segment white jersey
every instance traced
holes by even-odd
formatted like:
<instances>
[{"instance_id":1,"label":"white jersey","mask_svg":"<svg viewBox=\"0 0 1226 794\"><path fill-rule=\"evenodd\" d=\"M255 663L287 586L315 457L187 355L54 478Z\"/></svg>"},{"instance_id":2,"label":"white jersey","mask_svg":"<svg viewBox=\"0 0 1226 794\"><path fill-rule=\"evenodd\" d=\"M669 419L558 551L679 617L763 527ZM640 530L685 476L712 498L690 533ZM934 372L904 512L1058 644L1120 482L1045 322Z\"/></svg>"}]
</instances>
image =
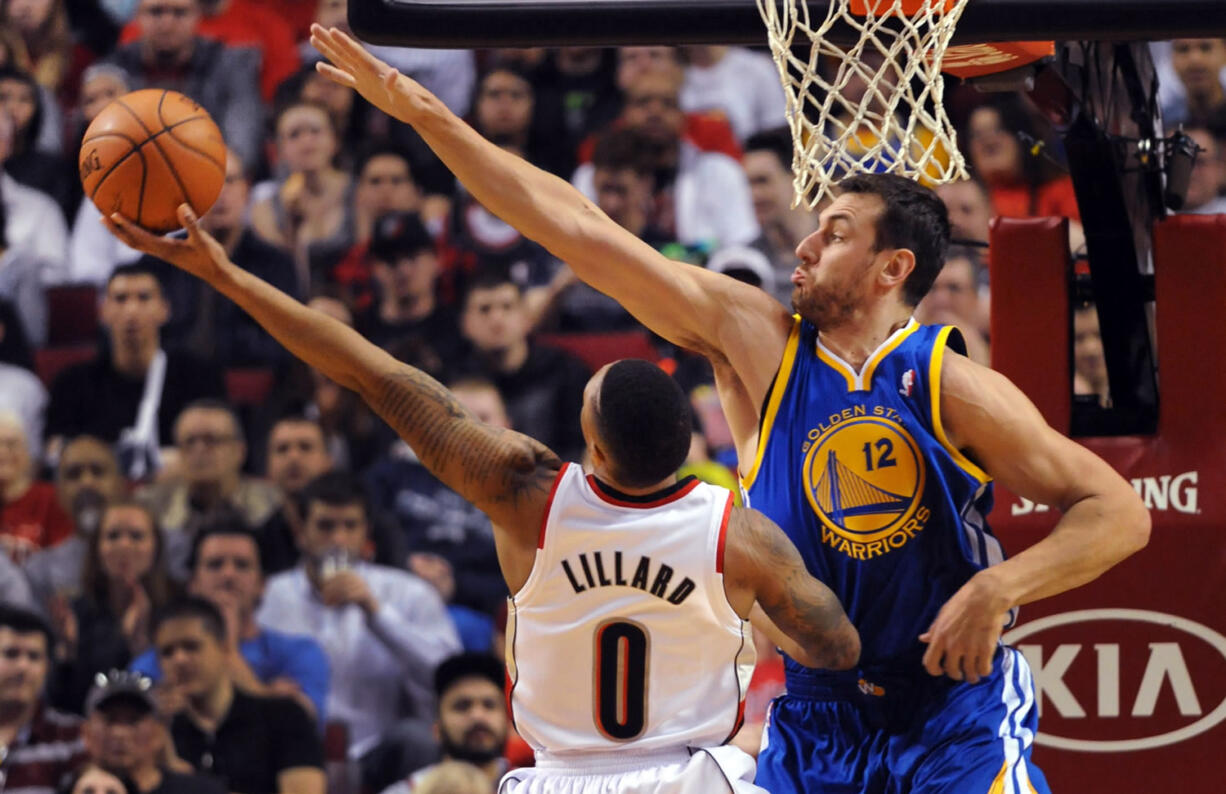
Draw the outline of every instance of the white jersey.
<instances>
[{"instance_id":1,"label":"white jersey","mask_svg":"<svg viewBox=\"0 0 1226 794\"><path fill-rule=\"evenodd\" d=\"M650 497L632 497L611 490L573 464L565 464L554 484L531 573L522 589L511 597L506 640L512 716L517 730L541 757L619 750L631 742L635 752L669 748L708 747L724 744L738 729L755 658L750 628L727 603L722 574L724 538L732 505L731 492L690 478Z\"/></svg>"}]
</instances>

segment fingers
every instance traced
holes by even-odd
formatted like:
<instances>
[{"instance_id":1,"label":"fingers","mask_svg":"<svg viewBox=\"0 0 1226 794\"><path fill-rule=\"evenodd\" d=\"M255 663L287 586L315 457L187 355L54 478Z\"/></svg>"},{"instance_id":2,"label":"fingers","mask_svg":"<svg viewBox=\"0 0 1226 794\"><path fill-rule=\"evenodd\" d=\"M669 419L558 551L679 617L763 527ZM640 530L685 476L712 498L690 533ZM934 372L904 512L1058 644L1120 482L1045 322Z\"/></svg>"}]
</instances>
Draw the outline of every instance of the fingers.
<instances>
[{"instance_id":1,"label":"fingers","mask_svg":"<svg viewBox=\"0 0 1226 794\"><path fill-rule=\"evenodd\" d=\"M329 79L339 84L347 87L356 89L356 79L349 73L337 68L331 64L321 61L316 63L316 70Z\"/></svg>"},{"instance_id":2,"label":"fingers","mask_svg":"<svg viewBox=\"0 0 1226 794\"><path fill-rule=\"evenodd\" d=\"M102 221L114 235L131 248L165 259L168 243L164 238L153 234L136 224L123 217L120 213L116 212L108 216L103 216Z\"/></svg>"},{"instance_id":3,"label":"fingers","mask_svg":"<svg viewBox=\"0 0 1226 794\"><path fill-rule=\"evenodd\" d=\"M203 243L202 233L198 226L198 218L188 203L183 203L177 209L177 216L181 225L187 232L189 241L197 247Z\"/></svg>"}]
</instances>

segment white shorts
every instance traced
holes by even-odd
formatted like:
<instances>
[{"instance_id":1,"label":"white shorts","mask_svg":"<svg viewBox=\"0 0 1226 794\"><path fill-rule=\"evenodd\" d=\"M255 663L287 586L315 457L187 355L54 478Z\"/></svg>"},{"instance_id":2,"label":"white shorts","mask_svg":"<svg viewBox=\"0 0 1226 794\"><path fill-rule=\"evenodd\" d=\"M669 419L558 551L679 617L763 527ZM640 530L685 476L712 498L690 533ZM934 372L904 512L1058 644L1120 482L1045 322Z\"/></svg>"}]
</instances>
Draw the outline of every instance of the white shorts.
<instances>
[{"instance_id":1,"label":"white shorts","mask_svg":"<svg viewBox=\"0 0 1226 794\"><path fill-rule=\"evenodd\" d=\"M642 753L621 751L605 754L561 758L538 758L536 767L512 770L504 776L498 790L500 794L767 794L766 790L752 784L756 766L753 758L736 747L727 745L707 749L655 751Z\"/></svg>"}]
</instances>

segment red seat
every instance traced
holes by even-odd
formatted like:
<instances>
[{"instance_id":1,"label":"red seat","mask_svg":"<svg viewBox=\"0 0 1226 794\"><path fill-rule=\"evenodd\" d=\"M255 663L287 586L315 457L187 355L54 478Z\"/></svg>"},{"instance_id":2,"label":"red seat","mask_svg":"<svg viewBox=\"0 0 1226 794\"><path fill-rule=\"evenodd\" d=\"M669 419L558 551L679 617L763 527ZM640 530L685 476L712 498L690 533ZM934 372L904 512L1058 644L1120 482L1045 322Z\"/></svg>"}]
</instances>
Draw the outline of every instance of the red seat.
<instances>
[{"instance_id":1,"label":"red seat","mask_svg":"<svg viewBox=\"0 0 1226 794\"><path fill-rule=\"evenodd\" d=\"M94 284L65 284L46 288L48 312L48 346L59 347L96 341L98 329L98 290Z\"/></svg>"},{"instance_id":2,"label":"red seat","mask_svg":"<svg viewBox=\"0 0 1226 794\"><path fill-rule=\"evenodd\" d=\"M229 402L234 406L253 405L258 405L264 402L268 397L274 384L274 375L271 370L264 368L234 368L226 370L224 374L226 391Z\"/></svg>"},{"instance_id":3,"label":"red seat","mask_svg":"<svg viewBox=\"0 0 1226 794\"><path fill-rule=\"evenodd\" d=\"M35 369L40 379L49 388L60 372L70 366L92 360L97 354L96 344L90 343L67 346L42 348L35 351Z\"/></svg>"},{"instance_id":4,"label":"red seat","mask_svg":"<svg viewBox=\"0 0 1226 794\"><path fill-rule=\"evenodd\" d=\"M593 372L608 363L626 358L640 358L655 362L660 359L650 340L647 331L635 330L622 332L592 333L545 334L536 336L536 341L540 344L563 349L579 357Z\"/></svg>"}]
</instances>

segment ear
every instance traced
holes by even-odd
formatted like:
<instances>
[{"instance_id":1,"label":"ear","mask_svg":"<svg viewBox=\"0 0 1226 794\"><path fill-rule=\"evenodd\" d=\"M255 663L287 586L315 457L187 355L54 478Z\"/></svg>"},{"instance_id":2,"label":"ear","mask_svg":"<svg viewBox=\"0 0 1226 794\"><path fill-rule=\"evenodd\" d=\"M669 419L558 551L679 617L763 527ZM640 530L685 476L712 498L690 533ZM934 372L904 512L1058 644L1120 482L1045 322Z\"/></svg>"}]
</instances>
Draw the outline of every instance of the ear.
<instances>
[{"instance_id":1,"label":"ear","mask_svg":"<svg viewBox=\"0 0 1226 794\"><path fill-rule=\"evenodd\" d=\"M914 270L916 262L914 253L910 249L900 248L882 252L889 256L878 276L878 283L887 291L900 288Z\"/></svg>"}]
</instances>

